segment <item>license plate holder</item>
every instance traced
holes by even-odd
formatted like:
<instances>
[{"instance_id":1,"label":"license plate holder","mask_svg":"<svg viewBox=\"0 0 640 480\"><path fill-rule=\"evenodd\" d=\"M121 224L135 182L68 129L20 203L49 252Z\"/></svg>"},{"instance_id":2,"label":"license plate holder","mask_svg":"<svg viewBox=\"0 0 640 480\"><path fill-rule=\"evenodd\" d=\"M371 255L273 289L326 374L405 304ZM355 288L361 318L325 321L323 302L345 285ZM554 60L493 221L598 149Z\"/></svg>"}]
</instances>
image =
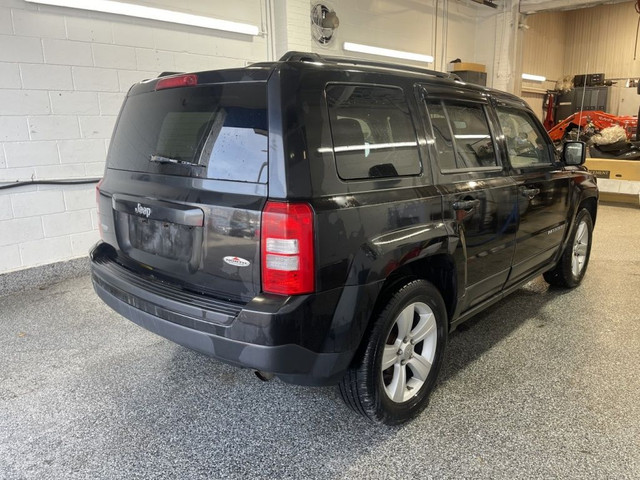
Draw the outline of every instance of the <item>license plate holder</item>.
<instances>
[{"instance_id":1,"label":"license plate holder","mask_svg":"<svg viewBox=\"0 0 640 480\"><path fill-rule=\"evenodd\" d=\"M191 259L194 240L194 231L195 227L177 224L169 222L150 219L132 215L128 215L128 224L129 242L133 248L139 250L168 259L188 262Z\"/></svg>"}]
</instances>

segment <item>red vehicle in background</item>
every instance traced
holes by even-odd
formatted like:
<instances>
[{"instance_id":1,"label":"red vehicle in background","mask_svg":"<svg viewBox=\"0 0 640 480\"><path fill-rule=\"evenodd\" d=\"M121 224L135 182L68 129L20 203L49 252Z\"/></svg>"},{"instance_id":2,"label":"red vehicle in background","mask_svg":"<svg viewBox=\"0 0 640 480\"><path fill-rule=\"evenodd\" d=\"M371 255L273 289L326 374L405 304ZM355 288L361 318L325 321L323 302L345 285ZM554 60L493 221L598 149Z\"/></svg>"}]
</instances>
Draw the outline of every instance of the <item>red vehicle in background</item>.
<instances>
[{"instance_id":1,"label":"red vehicle in background","mask_svg":"<svg viewBox=\"0 0 640 480\"><path fill-rule=\"evenodd\" d=\"M629 116L616 116L600 111L581 111L573 114L560 122L547 131L554 142L560 142L574 130L591 131L591 134L601 131L605 128L618 125L624 128L627 135L627 141L633 140L636 134L638 121L637 117ZM548 127L545 121L545 127Z\"/></svg>"}]
</instances>

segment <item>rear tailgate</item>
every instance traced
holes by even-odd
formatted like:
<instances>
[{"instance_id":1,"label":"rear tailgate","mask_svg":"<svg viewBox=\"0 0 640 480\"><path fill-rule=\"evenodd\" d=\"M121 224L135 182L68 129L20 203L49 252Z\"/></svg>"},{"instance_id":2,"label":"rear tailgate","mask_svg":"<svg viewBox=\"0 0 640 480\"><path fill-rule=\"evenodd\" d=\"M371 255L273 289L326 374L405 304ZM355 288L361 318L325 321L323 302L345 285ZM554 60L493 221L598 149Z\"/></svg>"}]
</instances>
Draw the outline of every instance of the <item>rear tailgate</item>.
<instances>
[{"instance_id":1,"label":"rear tailgate","mask_svg":"<svg viewBox=\"0 0 640 480\"><path fill-rule=\"evenodd\" d=\"M120 115L110 146L105 177L100 189L99 208L103 239L114 247L122 263L194 290L215 294L240 301L248 301L260 292L260 218L267 194L268 136L266 82L238 82L146 90L128 95Z\"/></svg>"}]
</instances>

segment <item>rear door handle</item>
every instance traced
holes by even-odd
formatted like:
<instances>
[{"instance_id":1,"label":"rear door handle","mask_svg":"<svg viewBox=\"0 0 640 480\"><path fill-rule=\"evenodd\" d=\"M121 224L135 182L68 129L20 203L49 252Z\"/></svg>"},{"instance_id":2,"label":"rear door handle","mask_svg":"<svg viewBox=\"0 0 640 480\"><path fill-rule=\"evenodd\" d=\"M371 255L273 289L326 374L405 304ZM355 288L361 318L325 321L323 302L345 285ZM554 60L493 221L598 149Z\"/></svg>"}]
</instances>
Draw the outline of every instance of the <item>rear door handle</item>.
<instances>
[{"instance_id":1,"label":"rear door handle","mask_svg":"<svg viewBox=\"0 0 640 480\"><path fill-rule=\"evenodd\" d=\"M474 208L479 205L480 201L476 199L472 200L469 200L457 201L452 204L454 210L470 210Z\"/></svg>"},{"instance_id":2,"label":"rear door handle","mask_svg":"<svg viewBox=\"0 0 640 480\"><path fill-rule=\"evenodd\" d=\"M540 193L540 189L538 188L525 188L521 190L521 194L531 199Z\"/></svg>"}]
</instances>

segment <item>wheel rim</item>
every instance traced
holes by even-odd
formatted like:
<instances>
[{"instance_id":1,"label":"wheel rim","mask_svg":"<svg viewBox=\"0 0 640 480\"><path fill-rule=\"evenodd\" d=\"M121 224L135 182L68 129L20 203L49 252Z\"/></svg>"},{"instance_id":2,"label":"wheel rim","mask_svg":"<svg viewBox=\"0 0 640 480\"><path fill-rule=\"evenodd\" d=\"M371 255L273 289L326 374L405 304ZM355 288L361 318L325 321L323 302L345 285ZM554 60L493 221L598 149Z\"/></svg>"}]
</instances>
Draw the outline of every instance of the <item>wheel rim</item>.
<instances>
[{"instance_id":1,"label":"wheel rim","mask_svg":"<svg viewBox=\"0 0 640 480\"><path fill-rule=\"evenodd\" d=\"M586 262L589 240L588 228L585 221L581 221L579 224L577 229L573 246L572 267L572 272L575 277L579 276L583 270Z\"/></svg>"},{"instance_id":2,"label":"wheel rim","mask_svg":"<svg viewBox=\"0 0 640 480\"><path fill-rule=\"evenodd\" d=\"M396 318L386 340L381 365L382 381L386 395L394 402L399 403L408 401L420 391L428 377L435 357L437 340L437 328L435 316L429 306L421 302L415 302L404 308Z\"/></svg>"}]
</instances>

